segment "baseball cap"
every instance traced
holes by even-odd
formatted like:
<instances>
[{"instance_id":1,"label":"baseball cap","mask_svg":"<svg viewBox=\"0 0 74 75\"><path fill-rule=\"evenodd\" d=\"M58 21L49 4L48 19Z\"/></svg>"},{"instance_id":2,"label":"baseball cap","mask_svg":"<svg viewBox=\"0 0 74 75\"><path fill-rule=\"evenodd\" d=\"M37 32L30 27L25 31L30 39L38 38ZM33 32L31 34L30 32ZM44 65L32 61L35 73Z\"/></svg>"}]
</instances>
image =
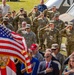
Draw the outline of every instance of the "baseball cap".
<instances>
[{"instance_id":1,"label":"baseball cap","mask_svg":"<svg viewBox=\"0 0 74 75\"><path fill-rule=\"evenodd\" d=\"M59 46L58 44L52 44L51 49L55 49L54 50L60 47Z\"/></svg>"},{"instance_id":2,"label":"baseball cap","mask_svg":"<svg viewBox=\"0 0 74 75\"><path fill-rule=\"evenodd\" d=\"M38 46L36 45L38 44L32 44L30 48L32 51L36 50Z\"/></svg>"},{"instance_id":3,"label":"baseball cap","mask_svg":"<svg viewBox=\"0 0 74 75\"><path fill-rule=\"evenodd\" d=\"M24 28L30 28L31 25L30 24L26 24L26 27Z\"/></svg>"}]
</instances>

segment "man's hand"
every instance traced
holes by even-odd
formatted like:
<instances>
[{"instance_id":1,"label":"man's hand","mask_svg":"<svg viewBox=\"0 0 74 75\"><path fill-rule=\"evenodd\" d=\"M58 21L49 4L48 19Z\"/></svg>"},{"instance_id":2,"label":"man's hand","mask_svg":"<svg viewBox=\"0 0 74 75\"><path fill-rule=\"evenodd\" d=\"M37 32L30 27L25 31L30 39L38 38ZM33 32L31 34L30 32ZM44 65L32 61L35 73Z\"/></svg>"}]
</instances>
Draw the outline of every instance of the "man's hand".
<instances>
[{"instance_id":1,"label":"man's hand","mask_svg":"<svg viewBox=\"0 0 74 75\"><path fill-rule=\"evenodd\" d=\"M46 68L46 73L52 72L53 70L53 68Z\"/></svg>"}]
</instances>

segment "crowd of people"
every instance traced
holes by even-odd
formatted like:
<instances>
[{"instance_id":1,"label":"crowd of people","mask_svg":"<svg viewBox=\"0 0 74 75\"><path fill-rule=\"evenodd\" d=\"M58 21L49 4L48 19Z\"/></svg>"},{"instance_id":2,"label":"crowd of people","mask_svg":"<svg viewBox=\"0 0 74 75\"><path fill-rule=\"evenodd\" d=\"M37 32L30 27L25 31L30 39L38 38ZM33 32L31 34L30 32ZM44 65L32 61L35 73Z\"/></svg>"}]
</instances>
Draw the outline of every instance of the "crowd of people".
<instances>
[{"instance_id":1,"label":"crowd of people","mask_svg":"<svg viewBox=\"0 0 74 75\"><path fill-rule=\"evenodd\" d=\"M48 9L46 5L44 4L44 0L40 0L40 4L34 7L31 12L27 13L27 11L22 7L17 13L16 10L11 11L10 8L10 7L7 3L6 5L6 0L2 0L2 4L0 4L0 24L3 25L13 31L14 31L19 34L25 38L28 50L28 54L30 59L30 61L32 65L32 71L31 73L27 73L26 69L26 65L21 62L21 61L17 59L13 60L15 61L16 69L16 75L74 75L74 26L72 22L63 22L63 21L59 19L60 13L57 9L55 5L53 5L53 7ZM61 44L63 44L66 46L65 48L67 52L67 57L60 53L61 48ZM63 43L64 39L66 41ZM0 64L0 66L4 66L2 65Z\"/></svg>"}]
</instances>

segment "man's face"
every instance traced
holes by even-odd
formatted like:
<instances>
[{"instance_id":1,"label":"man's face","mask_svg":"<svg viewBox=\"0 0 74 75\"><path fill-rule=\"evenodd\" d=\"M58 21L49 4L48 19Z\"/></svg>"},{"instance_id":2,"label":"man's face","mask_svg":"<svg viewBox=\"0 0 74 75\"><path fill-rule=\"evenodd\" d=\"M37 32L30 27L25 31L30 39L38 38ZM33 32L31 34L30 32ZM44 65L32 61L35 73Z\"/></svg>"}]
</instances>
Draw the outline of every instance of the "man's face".
<instances>
[{"instance_id":1,"label":"man's face","mask_svg":"<svg viewBox=\"0 0 74 75\"><path fill-rule=\"evenodd\" d=\"M5 5L6 4L6 0L2 0L2 4Z\"/></svg>"},{"instance_id":2,"label":"man's face","mask_svg":"<svg viewBox=\"0 0 74 75\"><path fill-rule=\"evenodd\" d=\"M44 4L44 0L41 0L40 3L41 5Z\"/></svg>"},{"instance_id":3,"label":"man's face","mask_svg":"<svg viewBox=\"0 0 74 75\"><path fill-rule=\"evenodd\" d=\"M54 23L50 24L51 29L55 28L54 27Z\"/></svg>"},{"instance_id":4,"label":"man's face","mask_svg":"<svg viewBox=\"0 0 74 75\"><path fill-rule=\"evenodd\" d=\"M51 52L46 52L44 56L46 61L49 62L50 61L52 57Z\"/></svg>"},{"instance_id":5,"label":"man's face","mask_svg":"<svg viewBox=\"0 0 74 75\"><path fill-rule=\"evenodd\" d=\"M26 26L26 22L25 22L23 23L22 24L22 28Z\"/></svg>"}]
</instances>

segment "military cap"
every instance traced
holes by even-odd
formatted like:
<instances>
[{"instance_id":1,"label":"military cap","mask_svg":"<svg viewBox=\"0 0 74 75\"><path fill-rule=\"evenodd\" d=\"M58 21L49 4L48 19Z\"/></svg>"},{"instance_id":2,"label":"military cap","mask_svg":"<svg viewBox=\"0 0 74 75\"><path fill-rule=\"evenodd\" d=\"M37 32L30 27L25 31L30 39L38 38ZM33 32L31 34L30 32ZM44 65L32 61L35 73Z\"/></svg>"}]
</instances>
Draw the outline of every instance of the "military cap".
<instances>
[{"instance_id":1,"label":"military cap","mask_svg":"<svg viewBox=\"0 0 74 75\"><path fill-rule=\"evenodd\" d=\"M22 12L24 13L21 14L27 14L27 11L26 10Z\"/></svg>"},{"instance_id":2,"label":"military cap","mask_svg":"<svg viewBox=\"0 0 74 75\"><path fill-rule=\"evenodd\" d=\"M50 20L50 23L48 24L54 24L54 20Z\"/></svg>"},{"instance_id":3,"label":"military cap","mask_svg":"<svg viewBox=\"0 0 74 75\"><path fill-rule=\"evenodd\" d=\"M34 8L39 8L36 6L34 6Z\"/></svg>"},{"instance_id":4,"label":"military cap","mask_svg":"<svg viewBox=\"0 0 74 75\"><path fill-rule=\"evenodd\" d=\"M55 49L59 48L59 46L56 42L55 44L52 44L51 49L55 50Z\"/></svg>"},{"instance_id":5,"label":"military cap","mask_svg":"<svg viewBox=\"0 0 74 75\"><path fill-rule=\"evenodd\" d=\"M31 25L30 24L26 24L25 30L26 29L31 27Z\"/></svg>"},{"instance_id":6,"label":"military cap","mask_svg":"<svg viewBox=\"0 0 74 75\"><path fill-rule=\"evenodd\" d=\"M53 15L55 16L53 17L57 17L61 14L57 13Z\"/></svg>"},{"instance_id":7,"label":"military cap","mask_svg":"<svg viewBox=\"0 0 74 75\"><path fill-rule=\"evenodd\" d=\"M23 12L24 8L20 8L20 12L22 10Z\"/></svg>"},{"instance_id":8,"label":"military cap","mask_svg":"<svg viewBox=\"0 0 74 75\"><path fill-rule=\"evenodd\" d=\"M3 17L3 21L9 21L8 17Z\"/></svg>"},{"instance_id":9,"label":"military cap","mask_svg":"<svg viewBox=\"0 0 74 75\"><path fill-rule=\"evenodd\" d=\"M8 13L9 14L11 14L10 10Z\"/></svg>"}]
</instances>

